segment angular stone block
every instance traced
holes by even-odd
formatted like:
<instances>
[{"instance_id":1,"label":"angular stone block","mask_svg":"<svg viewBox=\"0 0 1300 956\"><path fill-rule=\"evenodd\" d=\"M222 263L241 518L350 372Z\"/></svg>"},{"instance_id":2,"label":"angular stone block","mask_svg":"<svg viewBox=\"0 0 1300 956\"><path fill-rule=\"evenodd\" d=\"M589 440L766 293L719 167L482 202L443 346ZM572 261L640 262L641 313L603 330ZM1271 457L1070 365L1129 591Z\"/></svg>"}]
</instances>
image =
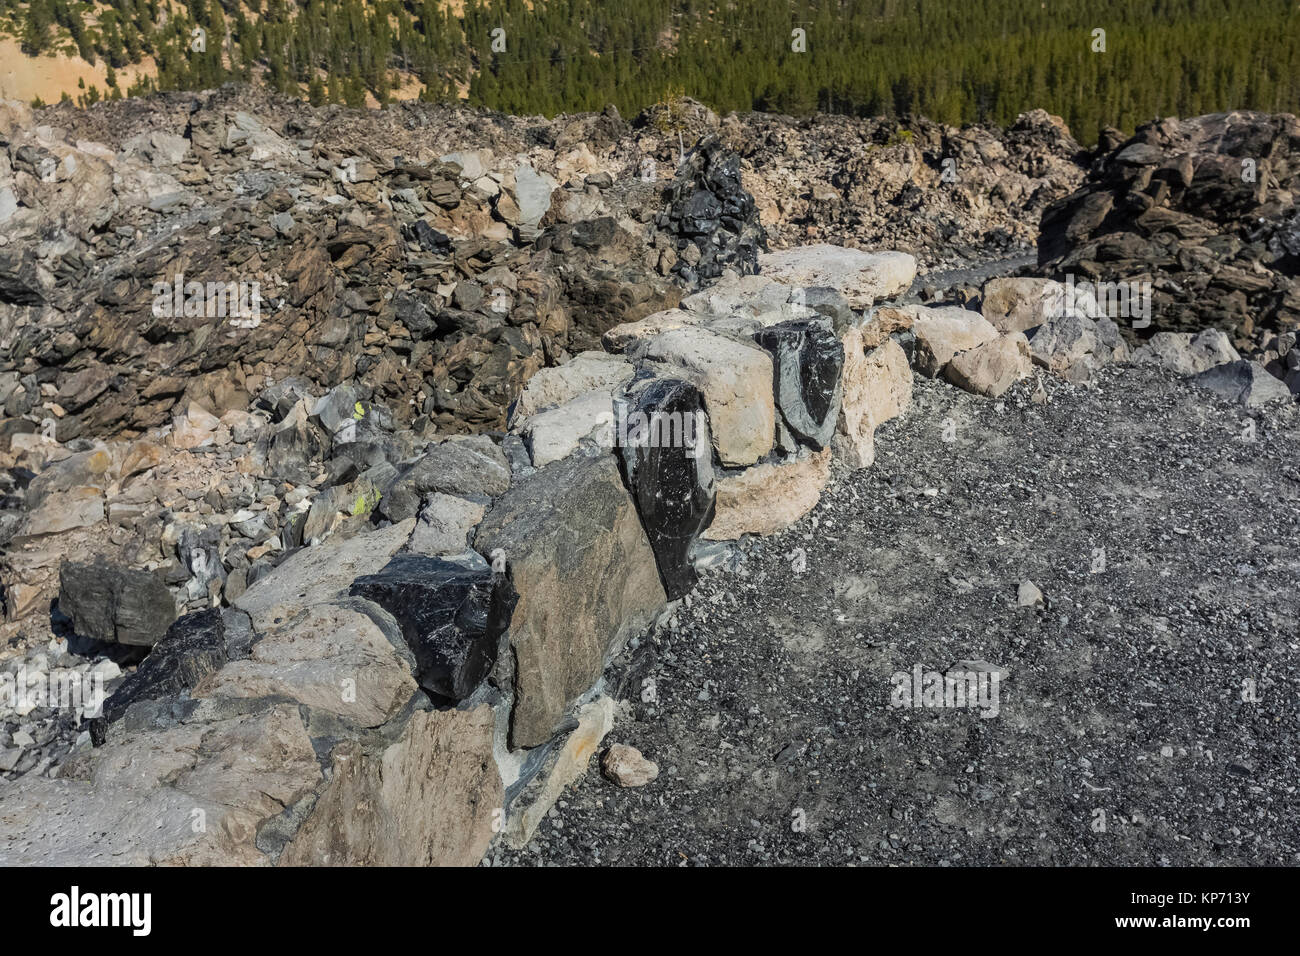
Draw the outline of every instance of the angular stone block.
<instances>
[{"instance_id":1,"label":"angular stone block","mask_svg":"<svg viewBox=\"0 0 1300 956\"><path fill-rule=\"evenodd\" d=\"M507 626L516 600L505 577L494 573L486 562L460 563L422 555L401 552L376 574L361 577L352 583L351 593L378 604L395 617L416 660L419 684L437 695L459 701L469 696L486 678L495 662L500 638Z\"/></svg>"},{"instance_id":2,"label":"angular stone block","mask_svg":"<svg viewBox=\"0 0 1300 956\"><path fill-rule=\"evenodd\" d=\"M115 566L102 561L93 563L66 562L60 568L59 609L72 620L76 633L98 640L138 646L152 646L163 636L176 617L175 601L165 583L153 573Z\"/></svg>"},{"instance_id":3,"label":"angular stone block","mask_svg":"<svg viewBox=\"0 0 1300 956\"><path fill-rule=\"evenodd\" d=\"M773 375L771 358L766 351L698 328L683 328L662 333L645 344L640 357L682 370L682 375L698 386L704 395L714 447L723 465L741 468L758 461L771 450L775 436L775 407L772 389Z\"/></svg>"},{"instance_id":4,"label":"angular stone block","mask_svg":"<svg viewBox=\"0 0 1300 956\"><path fill-rule=\"evenodd\" d=\"M803 442L818 450L827 446L834 432L841 398L844 351L840 341L825 320L795 320L781 323L762 330L755 335L755 340L773 356L775 401L790 431Z\"/></svg>"},{"instance_id":5,"label":"angular stone block","mask_svg":"<svg viewBox=\"0 0 1300 956\"><path fill-rule=\"evenodd\" d=\"M702 394L692 383L676 379L653 379L639 383L620 399L616 409L616 436L625 474L655 558L668 600L680 598L696 583L696 573L689 556L691 544L714 517L715 482L711 442Z\"/></svg>"},{"instance_id":6,"label":"angular stone block","mask_svg":"<svg viewBox=\"0 0 1300 956\"><path fill-rule=\"evenodd\" d=\"M518 484L498 500L476 532L475 549L486 556L501 548L518 600L509 627L509 643L515 659L510 739L513 747L534 747L548 740L575 699L589 689L602 672L608 655L630 634L646 626L664 606L666 600L652 549L612 456L573 456L547 466Z\"/></svg>"}]
</instances>

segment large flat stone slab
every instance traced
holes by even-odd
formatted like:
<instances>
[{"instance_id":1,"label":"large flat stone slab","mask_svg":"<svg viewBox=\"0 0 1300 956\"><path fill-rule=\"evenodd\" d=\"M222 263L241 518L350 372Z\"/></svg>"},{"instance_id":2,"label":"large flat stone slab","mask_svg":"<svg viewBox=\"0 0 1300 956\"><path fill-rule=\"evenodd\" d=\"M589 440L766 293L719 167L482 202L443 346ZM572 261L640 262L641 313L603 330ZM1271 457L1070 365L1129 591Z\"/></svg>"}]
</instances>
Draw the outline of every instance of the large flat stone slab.
<instances>
[{"instance_id":1,"label":"large flat stone slab","mask_svg":"<svg viewBox=\"0 0 1300 956\"><path fill-rule=\"evenodd\" d=\"M69 780L25 777L0 791L0 865L260 865L269 861L256 845L257 828L317 787L324 776L296 706L281 702L235 716L193 722L137 733L94 750L87 773Z\"/></svg>"},{"instance_id":2,"label":"large flat stone slab","mask_svg":"<svg viewBox=\"0 0 1300 956\"><path fill-rule=\"evenodd\" d=\"M377 573L406 542L414 527L416 518L412 517L386 528L345 538L332 537L321 543L298 551L254 584L234 602L234 606L248 613L257 631L268 631L294 617L300 609L326 603L345 593L353 580L358 576Z\"/></svg>"},{"instance_id":3,"label":"large flat stone slab","mask_svg":"<svg viewBox=\"0 0 1300 956\"><path fill-rule=\"evenodd\" d=\"M195 697L228 697L239 698L284 697L311 708L330 713L364 727L377 727L391 718L418 691L407 662L368 616L344 607L322 605L307 609L300 617L265 636L252 645L250 658L232 661L200 682L191 693Z\"/></svg>"},{"instance_id":4,"label":"large flat stone slab","mask_svg":"<svg viewBox=\"0 0 1300 956\"><path fill-rule=\"evenodd\" d=\"M843 295L851 308L860 310L905 291L916 277L916 261L911 255L899 252L872 253L826 244L815 244L759 255L760 274L788 285L806 288L829 287Z\"/></svg>"}]
</instances>

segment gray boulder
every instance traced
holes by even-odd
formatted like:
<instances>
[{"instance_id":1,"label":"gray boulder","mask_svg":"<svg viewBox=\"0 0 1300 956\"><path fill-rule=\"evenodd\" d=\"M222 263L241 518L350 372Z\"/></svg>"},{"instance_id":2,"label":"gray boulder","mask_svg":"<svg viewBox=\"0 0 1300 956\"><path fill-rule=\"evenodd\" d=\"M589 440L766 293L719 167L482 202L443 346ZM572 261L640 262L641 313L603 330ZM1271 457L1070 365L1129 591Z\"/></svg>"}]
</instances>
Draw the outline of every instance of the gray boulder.
<instances>
[{"instance_id":1,"label":"gray boulder","mask_svg":"<svg viewBox=\"0 0 1300 956\"><path fill-rule=\"evenodd\" d=\"M1270 375L1264 367L1255 362L1240 360L1211 368L1194 376L1191 380L1195 384L1208 389L1234 402L1249 407L1254 407L1278 400L1292 400L1292 394L1286 384Z\"/></svg>"},{"instance_id":2,"label":"gray boulder","mask_svg":"<svg viewBox=\"0 0 1300 956\"><path fill-rule=\"evenodd\" d=\"M504 494L478 528L474 548L487 556L500 548L517 597L508 632L513 661L514 702L509 738L513 747L534 747L549 740L572 703L592 686L603 670L608 657L620 648L628 635L649 624L666 602L651 547L612 456L605 453L592 458L575 454L545 467Z\"/></svg>"},{"instance_id":3,"label":"gray boulder","mask_svg":"<svg viewBox=\"0 0 1300 956\"><path fill-rule=\"evenodd\" d=\"M401 521L416 515L425 496L434 492L465 497L481 496L496 497L506 492L510 482L510 468L504 453L486 435L463 439L451 439L433 447L420 459L403 469L383 491L377 509L383 516L393 521Z\"/></svg>"},{"instance_id":4,"label":"gray boulder","mask_svg":"<svg viewBox=\"0 0 1300 956\"><path fill-rule=\"evenodd\" d=\"M60 569L59 609L70 618L78 634L98 640L137 646L152 646L165 634L177 615L175 602L165 583L151 572L134 570L101 562L92 563L64 563Z\"/></svg>"}]
</instances>

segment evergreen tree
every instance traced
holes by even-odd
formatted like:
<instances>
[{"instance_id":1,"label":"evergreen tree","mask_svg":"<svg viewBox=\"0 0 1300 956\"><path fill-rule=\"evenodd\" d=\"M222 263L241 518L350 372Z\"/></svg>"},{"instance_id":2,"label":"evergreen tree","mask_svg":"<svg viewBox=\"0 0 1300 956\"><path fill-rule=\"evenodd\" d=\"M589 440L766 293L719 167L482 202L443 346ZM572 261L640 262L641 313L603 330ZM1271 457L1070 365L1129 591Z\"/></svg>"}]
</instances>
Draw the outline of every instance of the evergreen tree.
<instances>
[{"instance_id":1,"label":"evergreen tree","mask_svg":"<svg viewBox=\"0 0 1300 956\"><path fill-rule=\"evenodd\" d=\"M50 39L50 29L53 23L53 16L49 0L30 0L24 24L22 39L22 49L30 55L38 55L48 50Z\"/></svg>"}]
</instances>

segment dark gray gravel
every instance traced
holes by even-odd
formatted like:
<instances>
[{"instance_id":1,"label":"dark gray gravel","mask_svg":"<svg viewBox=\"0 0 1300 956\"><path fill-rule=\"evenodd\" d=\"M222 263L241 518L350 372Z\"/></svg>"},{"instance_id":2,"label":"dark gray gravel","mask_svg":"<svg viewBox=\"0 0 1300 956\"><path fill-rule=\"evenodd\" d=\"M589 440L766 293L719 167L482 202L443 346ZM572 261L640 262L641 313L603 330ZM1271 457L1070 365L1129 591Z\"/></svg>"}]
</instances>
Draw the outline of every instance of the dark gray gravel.
<instances>
[{"instance_id":1,"label":"dark gray gravel","mask_svg":"<svg viewBox=\"0 0 1300 956\"><path fill-rule=\"evenodd\" d=\"M1044 378L1048 402L1034 402L1032 378L997 403L919 379L908 414L878 430L878 462L857 475L839 470L815 511L783 534L752 543L737 571L711 571L670 622L624 657L610 682L627 701L607 742L634 745L661 766L660 778L640 790L622 790L600 777L596 759L523 851L495 850L496 864L737 865L799 863L842 864L1226 865L1299 863L1297 653L1300 643L1300 432L1295 405L1248 414L1159 370L1111 369L1088 387ZM891 709L890 676L920 663L928 672L975 658L1006 669L996 718L968 709ZM1026 579L1040 587L1047 606L1019 607L1016 589ZM657 702L641 700L642 680L652 680ZM1247 680L1255 682L1257 702L1242 701ZM789 557L799 547L806 553L806 571Z\"/></svg>"}]
</instances>

